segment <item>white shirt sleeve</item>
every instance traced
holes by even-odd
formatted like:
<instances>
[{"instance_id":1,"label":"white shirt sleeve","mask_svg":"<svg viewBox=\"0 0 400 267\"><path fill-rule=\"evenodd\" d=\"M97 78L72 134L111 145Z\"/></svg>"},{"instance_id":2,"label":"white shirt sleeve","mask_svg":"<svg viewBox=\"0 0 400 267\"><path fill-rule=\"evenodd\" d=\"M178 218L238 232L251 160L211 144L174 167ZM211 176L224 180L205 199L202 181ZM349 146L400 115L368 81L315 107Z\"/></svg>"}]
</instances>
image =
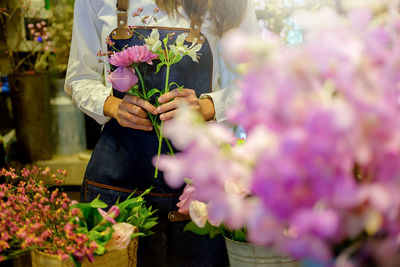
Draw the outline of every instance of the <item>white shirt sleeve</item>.
<instances>
[{"instance_id":1,"label":"white shirt sleeve","mask_svg":"<svg viewBox=\"0 0 400 267\"><path fill-rule=\"evenodd\" d=\"M224 35L219 41L217 45L218 61L214 63L219 65L219 87L222 89L214 88L213 92L205 94L211 97L213 101L215 109L215 118L217 122L222 122L226 120L225 112L235 101L235 94L239 88L236 84L237 77L234 71L234 67L223 57L221 43L225 42L224 41ZM243 32L247 34L258 34L258 26L254 7L253 0L249 0L249 2L247 10L243 20L238 28L234 29L235 31L239 31Z\"/></svg>"},{"instance_id":2,"label":"white shirt sleeve","mask_svg":"<svg viewBox=\"0 0 400 267\"><path fill-rule=\"evenodd\" d=\"M97 52L102 49L101 34L101 23L99 23L93 6L97 0L75 0L73 29L70 53L66 77L65 88L65 92L71 95L73 100L81 110L101 124L105 123L111 118L104 116L103 109L105 101L111 94L111 87L105 87L103 80L103 74L104 68L103 63L98 62Z\"/></svg>"}]
</instances>

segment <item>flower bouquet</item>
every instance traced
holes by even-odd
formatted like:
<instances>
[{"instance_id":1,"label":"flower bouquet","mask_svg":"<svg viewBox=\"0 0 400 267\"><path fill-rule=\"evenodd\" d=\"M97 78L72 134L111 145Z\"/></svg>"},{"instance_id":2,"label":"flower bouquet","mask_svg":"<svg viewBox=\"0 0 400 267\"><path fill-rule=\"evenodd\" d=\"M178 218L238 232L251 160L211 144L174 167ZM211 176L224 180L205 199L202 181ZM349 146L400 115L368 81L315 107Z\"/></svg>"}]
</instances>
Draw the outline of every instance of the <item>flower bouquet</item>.
<instances>
[{"instance_id":1,"label":"flower bouquet","mask_svg":"<svg viewBox=\"0 0 400 267\"><path fill-rule=\"evenodd\" d=\"M209 223L217 226L223 223L232 229L247 228L247 241L259 244L270 245L296 259L312 258L322 266L397 266L399 261L400 215L400 143L399 104L400 66L400 19L398 11L399 1L380 3L378 15L364 3L356 8L350 7L345 14L337 14L333 9L322 9L315 13L298 13L298 21L304 21L305 41L301 46L288 48L276 36L269 34L259 39L233 36L225 48L228 56L239 65L243 75L239 83L241 90L237 102L228 113L232 122L244 126L248 136L244 144L232 146L233 135L225 127L200 123L183 114L174 122L166 124L164 133L181 152L174 159L163 154L159 166L165 173L165 179L172 186L181 186L187 176L197 186L192 199L206 203ZM250 193L245 197L240 197L231 190L244 187Z\"/></svg>"},{"instance_id":2,"label":"flower bouquet","mask_svg":"<svg viewBox=\"0 0 400 267\"><path fill-rule=\"evenodd\" d=\"M42 170L35 167L30 170L24 168L19 174L13 169L0 171L0 209L1 213L0 222L1 237L0 242L0 261L16 257L27 252L32 251L33 266L41 266L41 257L45 256L46 261L51 258L69 265L73 262L77 267L86 258L86 262L91 262L99 258L95 256L109 254L113 251L120 251L127 248L132 239L152 233L150 229L157 224L153 209L144 206L143 195L148 193L150 189L145 191L142 195L135 197L130 196L122 202L118 202L107 211L102 210L108 206L97 198L90 203L76 203L68 198L67 194L56 188L52 190L44 185L42 179L47 176L55 179L56 184L60 184L67 173L61 170L51 175L49 168ZM133 251L134 257L137 247L137 241ZM125 254L117 253L120 258ZM126 263L129 257L126 252ZM101 261L95 264L101 266ZM135 262L135 256L131 262Z\"/></svg>"}]
</instances>

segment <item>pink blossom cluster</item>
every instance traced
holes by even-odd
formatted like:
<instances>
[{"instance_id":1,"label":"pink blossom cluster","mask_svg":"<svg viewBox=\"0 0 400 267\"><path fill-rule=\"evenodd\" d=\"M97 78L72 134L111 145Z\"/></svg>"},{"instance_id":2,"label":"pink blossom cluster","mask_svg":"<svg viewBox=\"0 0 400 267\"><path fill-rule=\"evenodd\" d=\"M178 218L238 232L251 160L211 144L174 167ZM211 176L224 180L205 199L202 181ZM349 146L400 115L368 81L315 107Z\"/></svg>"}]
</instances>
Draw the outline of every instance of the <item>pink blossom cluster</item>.
<instances>
[{"instance_id":1,"label":"pink blossom cluster","mask_svg":"<svg viewBox=\"0 0 400 267\"><path fill-rule=\"evenodd\" d=\"M231 121L244 127L249 136L243 145L230 146L233 137L221 126L198 124L182 115L179 119L166 125L165 134L182 152L174 158L163 156L160 165L170 186L180 186L185 178L190 178L196 187L193 198L207 203L208 219L213 224L226 223L230 228L247 227L249 241L274 246L296 258L311 257L328 265L335 255L334 246L357 239L362 241L354 249L365 249L378 266L395 266L398 262L397 252L400 247L400 97L400 18L396 9L391 10L383 22L377 23L368 9L351 10L346 16L333 15L327 25L316 24L305 32L304 45L288 48L269 35L265 38L234 37L227 44L228 57L239 63L245 73L238 83L241 89L236 104L227 112ZM342 254L336 259L339 266L352 266ZM364 266L358 258L359 266Z\"/></svg>"},{"instance_id":2,"label":"pink blossom cluster","mask_svg":"<svg viewBox=\"0 0 400 267\"><path fill-rule=\"evenodd\" d=\"M36 23L29 23L28 26L29 32L34 41L43 44L43 47L44 51L48 51L51 47L52 43L49 38L48 27L47 29L47 24L44 20Z\"/></svg>"},{"instance_id":3,"label":"pink blossom cluster","mask_svg":"<svg viewBox=\"0 0 400 267\"><path fill-rule=\"evenodd\" d=\"M76 228L77 226L71 223L76 216L76 211L69 209L72 202L65 192L61 192L57 189L50 191L39 178L52 178L56 183L60 183L66 174L66 170L58 170L57 173L52 174L49 168L42 170L34 166L31 170L24 168L19 174L13 168L7 170L3 168L0 172L0 260L4 260L18 254L19 252L37 248L47 253L57 255L62 259L68 259L71 255L76 256L80 261L85 256L93 260L93 252L98 246L88 242L89 238L86 234L77 233Z\"/></svg>"}]
</instances>

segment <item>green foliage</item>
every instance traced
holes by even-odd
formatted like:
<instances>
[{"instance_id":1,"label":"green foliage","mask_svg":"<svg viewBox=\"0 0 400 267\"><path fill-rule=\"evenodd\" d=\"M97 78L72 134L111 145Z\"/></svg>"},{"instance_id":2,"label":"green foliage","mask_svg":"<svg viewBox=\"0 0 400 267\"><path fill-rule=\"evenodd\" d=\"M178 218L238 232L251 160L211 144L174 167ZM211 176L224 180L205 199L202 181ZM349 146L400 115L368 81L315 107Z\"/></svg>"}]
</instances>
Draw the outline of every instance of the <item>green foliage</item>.
<instances>
[{"instance_id":1,"label":"green foliage","mask_svg":"<svg viewBox=\"0 0 400 267\"><path fill-rule=\"evenodd\" d=\"M104 218L103 218L98 209L104 209L108 207L107 204L100 200L99 196L90 203L79 203L72 206L71 209L75 208L79 208L81 212L79 216L79 220L72 221L80 226L76 229L79 233L88 234L90 241L95 241L98 246L95 252L98 256L104 254L106 251L105 247L111 238L113 232L112 227L112 223ZM153 234L153 233L150 229L156 225L158 217L154 217L154 213L158 210L152 210L152 207L147 208L145 205L146 201L142 197L149 193L152 188L148 189L139 196L133 197L134 192L125 200L120 203L118 199L115 205L119 210L119 214L114 219L116 223L120 223L125 222L131 224L139 228L139 232L132 234L131 238L138 236L147 236Z\"/></svg>"},{"instance_id":2,"label":"green foliage","mask_svg":"<svg viewBox=\"0 0 400 267\"><path fill-rule=\"evenodd\" d=\"M230 229L225 225L223 224L218 225L220 226L215 226L211 225L207 220L205 227L201 228L198 226L192 221L185 226L184 231L189 231L199 235L209 235L211 239L212 238L213 238L219 234L221 234L225 237L239 242L247 242L247 241L246 237L247 233L246 229L243 228L234 230Z\"/></svg>"}]
</instances>

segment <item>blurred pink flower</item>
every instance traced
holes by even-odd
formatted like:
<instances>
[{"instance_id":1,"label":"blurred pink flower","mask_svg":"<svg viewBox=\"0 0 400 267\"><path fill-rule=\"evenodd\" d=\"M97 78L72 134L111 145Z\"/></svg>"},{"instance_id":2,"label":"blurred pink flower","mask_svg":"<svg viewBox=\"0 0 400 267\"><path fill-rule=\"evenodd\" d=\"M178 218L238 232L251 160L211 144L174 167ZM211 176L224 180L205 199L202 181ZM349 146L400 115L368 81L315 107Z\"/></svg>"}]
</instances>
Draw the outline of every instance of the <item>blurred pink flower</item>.
<instances>
[{"instance_id":1,"label":"blurred pink flower","mask_svg":"<svg viewBox=\"0 0 400 267\"><path fill-rule=\"evenodd\" d=\"M110 73L107 79L112 84L113 88L121 92L125 92L127 91L138 82L138 78L136 74L135 73L134 69L126 67L118 67L116 70Z\"/></svg>"},{"instance_id":2,"label":"blurred pink flower","mask_svg":"<svg viewBox=\"0 0 400 267\"><path fill-rule=\"evenodd\" d=\"M132 235L134 231L134 226L128 223L121 222L123 223L119 223L112 225L113 232L110 240L107 244L105 248L109 251L125 249L129 244Z\"/></svg>"},{"instance_id":3,"label":"blurred pink flower","mask_svg":"<svg viewBox=\"0 0 400 267\"><path fill-rule=\"evenodd\" d=\"M192 185L186 184L186 185L182 194L179 198L180 202L176 204L179 209L178 211L183 214L188 214L189 212L189 207L190 203L193 199L192 198L193 193L196 191L196 187Z\"/></svg>"},{"instance_id":4,"label":"blurred pink flower","mask_svg":"<svg viewBox=\"0 0 400 267\"><path fill-rule=\"evenodd\" d=\"M140 46L135 46L129 47L120 52L116 52L115 54L111 55L109 59L109 63L117 67L126 67L130 66L135 63L144 62L148 64L153 65L152 60L157 58L158 56L159 55L154 54L147 49L146 45Z\"/></svg>"}]
</instances>

